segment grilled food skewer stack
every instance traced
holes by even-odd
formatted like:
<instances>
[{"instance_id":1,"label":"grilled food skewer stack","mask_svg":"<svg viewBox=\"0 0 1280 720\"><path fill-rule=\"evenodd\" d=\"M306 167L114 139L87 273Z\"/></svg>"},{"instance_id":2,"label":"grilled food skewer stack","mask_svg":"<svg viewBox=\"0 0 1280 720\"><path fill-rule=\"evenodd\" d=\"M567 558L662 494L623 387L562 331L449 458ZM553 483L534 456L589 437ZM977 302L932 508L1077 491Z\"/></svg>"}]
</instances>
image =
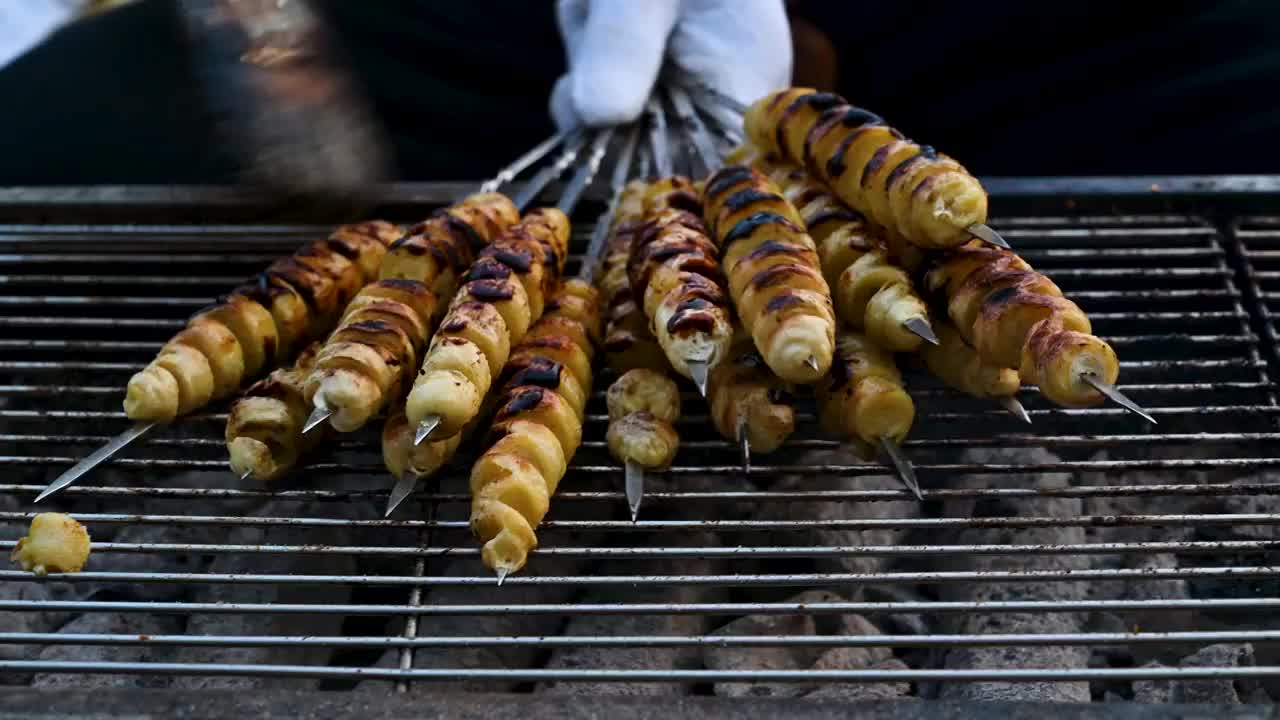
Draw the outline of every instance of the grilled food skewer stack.
<instances>
[{"instance_id":1,"label":"grilled food skewer stack","mask_svg":"<svg viewBox=\"0 0 1280 720\"><path fill-rule=\"evenodd\" d=\"M503 387L509 376L535 373L521 352L526 345L539 343L567 321L553 310L575 306L571 297L552 296L568 256L569 216L603 159L614 132L606 130L596 134L585 162L579 165L555 208L537 209L483 251L442 322L408 398L391 415L383 434L384 461L397 478L385 512L389 516L422 479L434 473L454 455L467 429L474 428L500 397L489 390ZM555 163L539 172L515 200L519 203L530 202L578 158L580 143L569 143ZM447 420L439 437L427 437ZM589 361L574 366L590 372ZM412 429L405 444L405 426Z\"/></svg>"},{"instance_id":2,"label":"grilled food skewer stack","mask_svg":"<svg viewBox=\"0 0 1280 720\"><path fill-rule=\"evenodd\" d=\"M536 529L549 507L549 502L581 441L586 399L590 396L593 380L590 364L602 333L601 293L591 282L604 247L610 219L616 213L638 140L638 129L632 128L613 171L609 208L601 215L577 277L564 282L543 318L531 329L516 353L530 356L529 370L517 371L500 389L488 447L473 467L471 475L471 528L482 543L481 559L496 575L499 583L526 564L529 551L537 546ZM534 359L543 359L543 364L534 366Z\"/></svg>"}]
</instances>

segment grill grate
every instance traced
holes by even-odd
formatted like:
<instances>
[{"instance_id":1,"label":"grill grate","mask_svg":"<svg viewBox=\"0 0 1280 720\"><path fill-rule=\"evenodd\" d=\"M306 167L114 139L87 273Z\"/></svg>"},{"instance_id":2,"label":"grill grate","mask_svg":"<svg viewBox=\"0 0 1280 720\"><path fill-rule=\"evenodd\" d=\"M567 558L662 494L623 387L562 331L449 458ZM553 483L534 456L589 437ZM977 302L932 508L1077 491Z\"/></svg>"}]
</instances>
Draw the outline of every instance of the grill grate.
<instances>
[{"instance_id":1,"label":"grill grate","mask_svg":"<svg viewBox=\"0 0 1280 720\"><path fill-rule=\"evenodd\" d=\"M495 589L467 529L465 465L413 496L390 521L379 518L388 487L373 428L341 439L330 453L277 491L239 482L225 467L223 406L159 431L49 502L85 521L97 542L87 572L40 581L15 570L0 570L0 680L198 688L219 683L320 683L327 688L434 688L418 679L520 691L564 691L564 680L601 692L656 683L682 692L734 694L734 683L752 683L752 694L800 694L856 683L915 683L914 693L937 698L999 682L1049 682L1069 700L1132 692L1132 680L1276 677L1278 570L1268 562L1279 545L1280 489L1269 476L1280 465L1275 314L1280 306L1280 218L1247 218L1221 233L1208 214L1129 214L1118 199L1119 212L1084 214L1013 212L994 221L1008 240L1083 306L1122 358L1122 388L1161 422L1152 428L1117 407L1057 410L1026 388L1021 397L1036 425L1028 429L997 408L952 393L907 367L920 418L905 449L915 462L928 500L915 504L887 473L813 434L813 412L801 413L805 431L742 478L735 447L713 435L696 395L689 393L677 466L653 477L640 522L629 521L619 468L604 451L603 377L597 381L581 451L555 500L528 570ZM117 196L103 222L7 224L0 227L0 548L6 554L31 518L30 502L51 478L125 426L118 402L122 384L189 315L213 296L330 225L172 222L162 203L130 200ZM1179 658L1221 643L1252 643L1257 666L1178 662ZM898 664L836 662L863 648L889 648ZM62 219L63 208L25 199L27 217ZM407 220L425 213L424 192L409 194ZM218 195L210 215L239 206Z\"/></svg>"}]
</instances>

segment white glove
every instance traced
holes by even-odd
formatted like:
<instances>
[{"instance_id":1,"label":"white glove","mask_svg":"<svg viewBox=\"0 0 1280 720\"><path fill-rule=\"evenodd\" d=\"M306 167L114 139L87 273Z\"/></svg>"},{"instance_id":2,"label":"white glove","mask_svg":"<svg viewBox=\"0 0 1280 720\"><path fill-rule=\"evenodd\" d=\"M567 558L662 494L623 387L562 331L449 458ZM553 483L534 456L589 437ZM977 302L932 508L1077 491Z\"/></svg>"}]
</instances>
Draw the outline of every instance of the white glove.
<instances>
[{"instance_id":1,"label":"white glove","mask_svg":"<svg viewBox=\"0 0 1280 720\"><path fill-rule=\"evenodd\" d=\"M635 119L642 111L665 58L680 72L745 104L789 84L792 67L792 46L783 0L557 0L558 25L566 47L569 71L556 82L550 103L552 118L560 129L619 124Z\"/></svg>"},{"instance_id":2,"label":"white glove","mask_svg":"<svg viewBox=\"0 0 1280 720\"><path fill-rule=\"evenodd\" d=\"M3 0L0 4L0 69L41 42L50 34L64 24L74 19L86 4L86 0Z\"/></svg>"}]
</instances>

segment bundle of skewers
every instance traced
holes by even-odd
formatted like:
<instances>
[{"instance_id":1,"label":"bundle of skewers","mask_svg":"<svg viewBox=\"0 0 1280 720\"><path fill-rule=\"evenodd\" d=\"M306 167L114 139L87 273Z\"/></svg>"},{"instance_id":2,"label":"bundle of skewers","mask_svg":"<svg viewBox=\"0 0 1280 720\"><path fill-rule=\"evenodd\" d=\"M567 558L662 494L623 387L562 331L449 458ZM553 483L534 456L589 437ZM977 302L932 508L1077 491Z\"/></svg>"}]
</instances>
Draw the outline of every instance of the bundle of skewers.
<instances>
[{"instance_id":1,"label":"bundle of skewers","mask_svg":"<svg viewBox=\"0 0 1280 720\"><path fill-rule=\"evenodd\" d=\"M225 433L231 469L246 481L272 483L302 466L333 436L382 422L382 454L392 479L387 515L424 482L451 466L463 446L478 448L470 470L471 522L485 564L502 579L524 567L538 543L537 530L580 444L599 357L608 375L606 447L621 466L632 519L640 513L646 477L671 465L680 449L681 382L695 387L717 433L738 446L746 473L753 454L777 451L797 428L796 402L812 396L820 426L869 461L881 455L912 494L925 499L903 445L917 413L896 362L914 354L940 381L961 393L998 402L1023 421L1031 421L1016 396L1025 382L1060 407L1088 407L1110 399L1154 422L1115 387L1119 362L1109 344L1092 334L1088 315L1018 256L987 223L987 196L980 183L952 158L906 139L879 117L832 94L797 88L776 92L745 108L705 88L670 82L635 125L557 135L525 154L466 197L407 228L376 220L344 226L306 245L196 315L128 382L123 408L135 425L51 484L37 501L66 486L156 426L171 423L220 399L233 398ZM565 277L574 207L610 155L608 201L576 277ZM555 205L528 209L552 183L568 175ZM509 196L498 191L559 150L554 158ZM674 156L684 155L690 175L674 173Z\"/></svg>"}]
</instances>

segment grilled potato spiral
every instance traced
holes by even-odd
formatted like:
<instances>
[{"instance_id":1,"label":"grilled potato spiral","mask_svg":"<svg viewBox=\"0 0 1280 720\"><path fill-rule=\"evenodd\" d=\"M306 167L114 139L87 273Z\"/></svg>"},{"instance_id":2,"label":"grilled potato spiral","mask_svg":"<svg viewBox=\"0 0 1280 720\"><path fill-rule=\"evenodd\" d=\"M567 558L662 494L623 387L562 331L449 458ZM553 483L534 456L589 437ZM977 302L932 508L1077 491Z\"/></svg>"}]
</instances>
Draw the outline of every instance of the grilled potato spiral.
<instances>
[{"instance_id":1,"label":"grilled potato spiral","mask_svg":"<svg viewBox=\"0 0 1280 720\"><path fill-rule=\"evenodd\" d=\"M478 344L488 363L485 373L454 367L453 360L460 350L455 346L433 345L408 397L406 410L410 423L416 426L429 416L440 418L431 437L438 440L457 433L476 416L492 380L500 375L507 361L510 347L523 339L535 318L530 299L536 297L539 310L545 306L546 283L558 278L566 257L570 230L568 218L557 209L534 210L489 248L468 276L468 281L460 290L443 322L441 333L454 326L480 323L479 306L491 308L500 315L500 321L489 323L491 342L505 348L502 352L486 351ZM449 331L450 337L466 337L458 331ZM438 354L448 356L438 361L433 357ZM529 278L528 290L521 277Z\"/></svg>"},{"instance_id":2,"label":"grilled potato spiral","mask_svg":"<svg viewBox=\"0 0 1280 720\"><path fill-rule=\"evenodd\" d=\"M314 365L320 344L314 343L302 352L292 367L277 369L250 387L230 408L225 435L232 471L239 475L248 472L255 481L270 482L278 479L297 466L302 457L313 450L324 438L323 432L303 433L302 428L312 408L304 393L305 379Z\"/></svg>"},{"instance_id":3,"label":"grilled potato spiral","mask_svg":"<svg viewBox=\"0 0 1280 720\"><path fill-rule=\"evenodd\" d=\"M363 265L351 259L383 253L395 234L395 226L378 221L339 228L328 240L308 243L292 256L276 261L252 283L238 288L219 303L194 315L185 328L166 343L152 362L129 380L124 405L127 416L134 420L168 422L238 390L247 378L253 377L271 365L285 362L305 343L329 330L354 288L364 283Z\"/></svg>"},{"instance_id":4,"label":"grilled potato spiral","mask_svg":"<svg viewBox=\"0 0 1280 720\"><path fill-rule=\"evenodd\" d=\"M969 395L981 398L1013 397L1020 388L1020 376L1015 370L1001 367L985 362L975 349L968 345L953 326L948 323L941 323L935 328L940 344L921 347L919 353L927 368L937 377L952 388Z\"/></svg>"},{"instance_id":5,"label":"grilled potato spiral","mask_svg":"<svg viewBox=\"0 0 1280 720\"><path fill-rule=\"evenodd\" d=\"M661 371L669 367L665 352L651 331L651 325L640 304L634 299L628 274L628 265L635 240L644 226L644 199L648 186L644 181L633 180L624 188L611 226L609 240L604 253L599 275L599 284L605 300L607 324L602 344L609 366L620 372L635 368L644 368Z\"/></svg>"},{"instance_id":6,"label":"grilled potato spiral","mask_svg":"<svg viewBox=\"0 0 1280 720\"><path fill-rule=\"evenodd\" d=\"M749 337L740 333L733 343L728 358L710 374L708 386L708 396L713 424L722 437L735 442L739 440L739 427L744 428L752 451L767 453L778 449L795 430L794 399L787 384L770 371Z\"/></svg>"},{"instance_id":7,"label":"grilled potato spiral","mask_svg":"<svg viewBox=\"0 0 1280 720\"><path fill-rule=\"evenodd\" d=\"M680 415L681 405L679 391L675 383L664 374L643 368L628 371L615 380L606 393L609 423L606 435L607 445L612 456L620 462L632 461L645 468L657 469L669 466L678 451L679 437L673 425Z\"/></svg>"},{"instance_id":8,"label":"grilled potato spiral","mask_svg":"<svg viewBox=\"0 0 1280 720\"><path fill-rule=\"evenodd\" d=\"M582 313L583 303L569 302L569 298L582 299L587 308L599 307L598 294L583 282L573 281L564 284L541 318L512 353L520 367L513 366L500 394L493 425L494 441L473 467L471 477L471 528L482 543L482 560L492 571L515 572L525 565L529 551L537 546L536 528L549 509L549 502L581 440L585 401L591 391L590 340L601 332L599 311Z\"/></svg>"},{"instance_id":9,"label":"grilled potato spiral","mask_svg":"<svg viewBox=\"0 0 1280 720\"><path fill-rule=\"evenodd\" d=\"M835 318L829 286L821 274L814 241L803 231L803 219L769 179L749 167L731 166L718 171L705 185L704 214L721 250L722 265L728 277L729 290L744 326L751 334L766 363L780 378L797 383L814 383L830 369L834 342Z\"/></svg>"},{"instance_id":10,"label":"grilled potato spiral","mask_svg":"<svg viewBox=\"0 0 1280 720\"><path fill-rule=\"evenodd\" d=\"M891 354L869 342L863 334L843 330L837 340L832 373L817 386L816 395L820 423L825 431L853 441L865 457L873 456L875 446L882 438L900 444L909 431L914 419L914 404L903 386L901 376Z\"/></svg>"},{"instance_id":11,"label":"grilled potato spiral","mask_svg":"<svg viewBox=\"0 0 1280 720\"><path fill-rule=\"evenodd\" d=\"M898 263L879 232L858 213L849 209L804 171L778 166L768 169L770 177L796 207L817 247L824 277L834 292L835 309L839 317L855 329L865 332L872 342L893 352L912 352L922 344L922 338L906 329L906 321L915 319L929 326L929 313L906 270ZM911 259L918 261L918 254L913 254Z\"/></svg>"},{"instance_id":12,"label":"grilled potato spiral","mask_svg":"<svg viewBox=\"0 0 1280 720\"><path fill-rule=\"evenodd\" d=\"M676 177L655 182L646 195L646 223L633 241L628 266L628 275L634 299L640 303L650 323L650 330L657 339L672 368L682 375L691 377L687 363L697 361L713 368L725 355L732 335L729 302L716 258L716 247L709 239L700 216L680 206L691 206L700 211L692 184L688 179Z\"/></svg>"},{"instance_id":13,"label":"grilled potato spiral","mask_svg":"<svg viewBox=\"0 0 1280 720\"><path fill-rule=\"evenodd\" d=\"M1086 407L1101 403L1105 398L1082 378L1090 374L1109 384L1115 384L1119 370L1118 358L1107 343L1091 334L1091 322L1076 304L1064 297L1057 286L1012 252L973 241L941 258L926 274L926 288L946 296L948 314L962 337L976 349L985 362L1001 367L1018 369L1022 380L1038 385L1042 393L1053 402L1068 407Z\"/></svg>"},{"instance_id":14,"label":"grilled potato spiral","mask_svg":"<svg viewBox=\"0 0 1280 720\"><path fill-rule=\"evenodd\" d=\"M987 194L979 182L954 160L930 147L914 143L889 126L877 115L850 105L841 97L804 88L791 88L763 97L748 108L744 121L748 138L763 151L806 169L829 186L844 201L884 229L926 249L954 248L971 238L967 228L987 220Z\"/></svg>"},{"instance_id":15,"label":"grilled potato spiral","mask_svg":"<svg viewBox=\"0 0 1280 720\"><path fill-rule=\"evenodd\" d=\"M478 249L484 247L518 218L518 212L510 200L497 193L475 194L410 229L408 233L393 244L377 270L381 279L362 290L351 303L338 329L327 339L305 389L314 404L331 408L330 426L341 432L352 432L362 427L393 398L402 397L410 372L416 367L432 330L439 320L443 299L452 296L459 279L471 264Z\"/></svg>"}]
</instances>

